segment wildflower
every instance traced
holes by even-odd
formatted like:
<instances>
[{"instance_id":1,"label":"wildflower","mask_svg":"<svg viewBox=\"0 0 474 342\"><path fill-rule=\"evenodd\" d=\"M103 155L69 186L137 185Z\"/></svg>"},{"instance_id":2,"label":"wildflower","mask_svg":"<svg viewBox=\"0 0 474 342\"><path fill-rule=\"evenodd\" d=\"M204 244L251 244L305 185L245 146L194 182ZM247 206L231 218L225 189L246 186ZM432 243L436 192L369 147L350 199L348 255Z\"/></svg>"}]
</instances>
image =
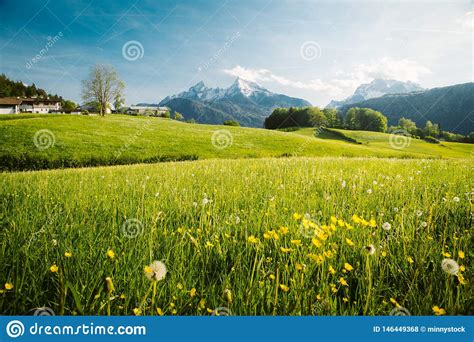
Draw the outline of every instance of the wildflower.
<instances>
[{"instance_id":1,"label":"wildflower","mask_svg":"<svg viewBox=\"0 0 474 342\"><path fill-rule=\"evenodd\" d=\"M189 293L191 298L195 296L197 291L196 288L193 287L190 291Z\"/></svg>"},{"instance_id":2,"label":"wildflower","mask_svg":"<svg viewBox=\"0 0 474 342\"><path fill-rule=\"evenodd\" d=\"M322 296L319 294L317 294L316 297L317 300L320 301L322 300Z\"/></svg>"},{"instance_id":3,"label":"wildflower","mask_svg":"<svg viewBox=\"0 0 474 342\"><path fill-rule=\"evenodd\" d=\"M336 273L336 270L331 266L329 266L328 271L329 273L334 274Z\"/></svg>"},{"instance_id":4,"label":"wildflower","mask_svg":"<svg viewBox=\"0 0 474 342\"><path fill-rule=\"evenodd\" d=\"M454 260L445 258L447 259L443 259L441 263L441 266L444 272L449 273L447 274L457 275L459 271L459 267L458 263Z\"/></svg>"},{"instance_id":5,"label":"wildflower","mask_svg":"<svg viewBox=\"0 0 474 342\"><path fill-rule=\"evenodd\" d=\"M207 241L205 247L208 248L212 248L214 246L211 242Z\"/></svg>"},{"instance_id":6,"label":"wildflower","mask_svg":"<svg viewBox=\"0 0 474 342\"><path fill-rule=\"evenodd\" d=\"M277 241L279 240L279 236L277 232L274 230L269 231L265 232L263 236L264 236L264 239L269 239L273 238L276 242Z\"/></svg>"},{"instance_id":7,"label":"wildflower","mask_svg":"<svg viewBox=\"0 0 474 342\"><path fill-rule=\"evenodd\" d=\"M400 211L399 210L397 207L395 207L392 209L396 212Z\"/></svg>"},{"instance_id":8,"label":"wildflower","mask_svg":"<svg viewBox=\"0 0 474 342\"><path fill-rule=\"evenodd\" d=\"M209 202L209 200L207 198L203 198L202 203L203 206L207 205Z\"/></svg>"},{"instance_id":9,"label":"wildflower","mask_svg":"<svg viewBox=\"0 0 474 342\"><path fill-rule=\"evenodd\" d=\"M12 283L5 283L5 284L4 286L6 290L12 290L14 286Z\"/></svg>"},{"instance_id":10,"label":"wildflower","mask_svg":"<svg viewBox=\"0 0 474 342\"><path fill-rule=\"evenodd\" d=\"M410 257L407 257L407 261L411 264L415 263L413 262L415 261L411 258L413 257L408 256Z\"/></svg>"},{"instance_id":11,"label":"wildflower","mask_svg":"<svg viewBox=\"0 0 474 342\"><path fill-rule=\"evenodd\" d=\"M164 314L163 310L161 308L157 307L156 309L157 313L159 316L163 316Z\"/></svg>"},{"instance_id":12,"label":"wildflower","mask_svg":"<svg viewBox=\"0 0 474 342\"><path fill-rule=\"evenodd\" d=\"M285 292L288 292L289 291L289 287L283 284L280 284L280 289Z\"/></svg>"},{"instance_id":13,"label":"wildflower","mask_svg":"<svg viewBox=\"0 0 474 342\"><path fill-rule=\"evenodd\" d=\"M260 240L253 235L250 235L247 240L248 240L249 243L253 244L257 244L259 241Z\"/></svg>"},{"instance_id":14,"label":"wildflower","mask_svg":"<svg viewBox=\"0 0 474 342\"><path fill-rule=\"evenodd\" d=\"M205 308L206 301L203 297L202 299L200 299L198 306L199 309L201 310Z\"/></svg>"},{"instance_id":15,"label":"wildflower","mask_svg":"<svg viewBox=\"0 0 474 342\"><path fill-rule=\"evenodd\" d=\"M465 257L465 253L462 251L458 251L458 256L460 259L464 259Z\"/></svg>"},{"instance_id":16,"label":"wildflower","mask_svg":"<svg viewBox=\"0 0 474 342\"><path fill-rule=\"evenodd\" d=\"M154 260L149 266L145 266L144 270L145 274L148 279L156 281L160 281L164 279L167 273L167 269L165 264L163 262Z\"/></svg>"},{"instance_id":17,"label":"wildflower","mask_svg":"<svg viewBox=\"0 0 474 342\"><path fill-rule=\"evenodd\" d=\"M354 246L354 243L351 239L347 238L345 240L348 245L350 246Z\"/></svg>"},{"instance_id":18,"label":"wildflower","mask_svg":"<svg viewBox=\"0 0 474 342\"><path fill-rule=\"evenodd\" d=\"M357 215L355 213L352 217L352 221L355 223L359 223L361 222L361 218Z\"/></svg>"},{"instance_id":19,"label":"wildflower","mask_svg":"<svg viewBox=\"0 0 474 342\"><path fill-rule=\"evenodd\" d=\"M296 246L300 246L301 244L301 240L291 240L290 242Z\"/></svg>"},{"instance_id":20,"label":"wildflower","mask_svg":"<svg viewBox=\"0 0 474 342\"><path fill-rule=\"evenodd\" d=\"M274 274L270 274L269 277L272 281L273 280L275 279L275 275Z\"/></svg>"},{"instance_id":21,"label":"wildflower","mask_svg":"<svg viewBox=\"0 0 474 342\"><path fill-rule=\"evenodd\" d=\"M324 257L325 256L328 258L332 258L333 256L333 252L328 250L329 251L324 251L323 255L324 253Z\"/></svg>"},{"instance_id":22,"label":"wildflower","mask_svg":"<svg viewBox=\"0 0 474 342\"><path fill-rule=\"evenodd\" d=\"M422 216L423 212L420 210L419 209L416 213L417 216L420 217Z\"/></svg>"},{"instance_id":23,"label":"wildflower","mask_svg":"<svg viewBox=\"0 0 474 342\"><path fill-rule=\"evenodd\" d=\"M438 306L433 306L432 309L435 315L439 316L441 315L445 315L446 313L445 309L441 308Z\"/></svg>"},{"instance_id":24,"label":"wildflower","mask_svg":"<svg viewBox=\"0 0 474 342\"><path fill-rule=\"evenodd\" d=\"M447 252L442 252L442 255L446 258L451 258L451 254Z\"/></svg>"},{"instance_id":25,"label":"wildflower","mask_svg":"<svg viewBox=\"0 0 474 342\"><path fill-rule=\"evenodd\" d=\"M305 267L305 265L304 264L296 263L295 266L296 270L299 271L303 270Z\"/></svg>"},{"instance_id":26,"label":"wildflower","mask_svg":"<svg viewBox=\"0 0 474 342\"><path fill-rule=\"evenodd\" d=\"M232 294L231 290L227 289L224 290L224 295L226 299L228 304L232 304L233 299L232 298Z\"/></svg>"},{"instance_id":27,"label":"wildflower","mask_svg":"<svg viewBox=\"0 0 474 342\"><path fill-rule=\"evenodd\" d=\"M459 271L462 272L466 271L465 270L465 266L464 265L460 265L459 267Z\"/></svg>"},{"instance_id":28,"label":"wildflower","mask_svg":"<svg viewBox=\"0 0 474 342\"><path fill-rule=\"evenodd\" d=\"M381 255L382 257L386 257L387 255L388 254L384 251L382 251Z\"/></svg>"},{"instance_id":29,"label":"wildflower","mask_svg":"<svg viewBox=\"0 0 474 342\"><path fill-rule=\"evenodd\" d=\"M138 308L135 308L134 307L133 312L136 316L140 316L142 314L142 310Z\"/></svg>"},{"instance_id":30,"label":"wildflower","mask_svg":"<svg viewBox=\"0 0 474 342\"><path fill-rule=\"evenodd\" d=\"M460 198L458 197L454 197L453 200L455 202L459 202L460 200Z\"/></svg>"},{"instance_id":31,"label":"wildflower","mask_svg":"<svg viewBox=\"0 0 474 342\"><path fill-rule=\"evenodd\" d=\"M458 280L461 285L465 285L466 284L464 276L460 273L457 276Z\"/></svg>"},{"instance_id":32,"label":"wildflower","mask_svg":"<svg viewBox=\"0 0 474 342\"><path fill-rule=\"evenodd\" d=\"M426 223L428 222L423 221L422 223L421 221L421 226L424 228L426 228L428 224Z\"/></svg>"},{"instance_id":33,"label":"wildflower","mask_svg":"<svg viewBox=\"0 0 474 342\"><path fill-rule=\"evenodd\" d=\"M333 224L336 224L338 220L337 219L335 216L331 216L330 219Z\"/></svg>"},{"instance_id":34,"label":"wildflower","mask_svg":"<svg viewBox=\"0 0 474 342\"><path fill-rule=\"evenodd\" d=\"M53 246L57 246L58 245L58 241L56 239L52 239L51 242Z\"/></svg>"},{"instance_id":35,"label":"wildflower","mask_svg":"<svg viewBox=\"0 0 474 342\"><path fill-rule=\"evenodd\" d=\"M109 249L106 254L106 256L112 260L115 258L115 254L113 250Z\"/></svg>"},{"instance_id":36,"label":"wildflower","mask_svg":"<svg viewBox=\"0 0 474 342\"><path fill-rule=\"evenodd\" d=\"M284 253L288 253L292 251L292 249L290 248L280 247L280 250Z\"/></svg>"},{"instance_id":37,"label":"wildflower","mask_svg":"<svg viewBox=\"0 0 474 342\"><path fill-rule=\"evenodd\" d=\"M376 221L372 218L371 220L370 218L369 225L371 227L376 227Z\"/></svg>"},{"instance_id":38,"label":"wildflower","mask_svg":"<svg viewBox=\"0 0 474 342\"><path fill-rule=\"evenodd\" d=\"M287 234L289 232L289 228L287 227L279 227L279 232L283 235Z\"/></svg>"},{"instance_id":39,"label":"wildflower","mask_svg":"<svg viewBox=\"0 0 474 342\"><path fill-rule=\"evenodd\" d=\"M107 290L109 294L113 293L115 290L112 280L112 278L110 277L106 277L105 279Z\"/></svg>"},{"instance_id":40,"label":"wildflower","mask_svg":"<svg viewBox=\"0 0 474 342\"><path fill-rule=\"evenodd\" d=\"M342 181L341 185L344 189L346 186L346 181Z\"/></svg>"},{"instance_id":41,"label":"wildflower","mask_svg":"<svg viewBox=\"0 0 474 342\"><path fill-rule=\"evenodd\" d=\"M150 267L149 266L145 266L145 273L150 273L152 272ZM184 289L183 288L183 285L180 283L179 283L175 286L180 290Z\"/></svg>"},{"instance_id":42,"label":"wildflower","mask_svg":"<svg viewBox=\"0 0 474 342\"><path fill-rule=\"evenodd\" d=\"M367 194L372 194L372 189L367 189Z\"/></svg>"},{"instance_id":43,"label":"wildflower","mask_svg":"<svg viewBox=\"0 0 474 342\"><path fill-rule=\"evenodd\" d=\"M320 247L322 246L321 242L316 238L313 238L312 240L312 244L319 248Z\"/></svg>"},{"instance_id":44,"label":"wildflower","mask_svg":"<svg viewBox=\"0 0 474 342\"><path fill-rule=\"evenodd\" d=\"M387 231L391 229L391 224L387 222L385 222L384 224L383 222L382 228Z\"/></svg>"},{"instance_id":45,"label":"wildflower","mask_svg":"<svg viewBox=\"0 0 474 342\"><path fill-rule=\"evenodd\" d=\"M349 272L353 270L353 268L350 264L346 262L345 264L344 262L344 269L348 271Z\"/></svg>"},{"instance_id":46,"label":"wildflower","mask_svg":"<svg viewBox=\"0 0 474 342\"><path fill-rule=\"evenodd\" d=\"M365 249L369 255L373 255L375 252L375 248L372 244L368 246L365 246Z\"/></svg>"},{"instance_id":47,"label":"wildflower","mask_svg":"<svg viewBox=\"0 0 474 342\"><path fill-rule=\"evenodd\" d=\"M57 265L55 264L54 264L50 266L50 271L53 273L57 273L59 269Z\"/></svg>"},{"instance_id":48,"label":"wildflower","mask_svg":"<svg viewBox=\"0 0 474 342\"><path fill-rule=\"evenodd\" d=\"M343 302L347 303L349 300L348 298L344 297L343 298Z\"/></svg>"},{"instance_id":49,"label":"wildflower","mask_svg":"<svg viewBox=\"0 0 474 342\"><path fill-rule=\"evenodd\" d=\"M340 277L339 282L340 284L344 286L348 286L348 284L344 278L342 277Z\"/></svg>"},{"instance_id":50,"label":"wildflower","mask_svg":"<svg viewBox=\"0 0 474 342\"><path fill-rule=\"evenodd\" d=\"M302 216L298 213L295 212L293 215L293 219L296 220L298 220L302 218Z\"/></svg>"},{"instance_id":51,"label":"wildflower","mask_svg":"<svg viewBox=\"0 0 474 342\"><path fill-rule=\"evenodd\" d=\"M338 291L336 285L331 283L330 285L331 289L332 292L335 293Z\"/></svg>"},{"instance_id":52,"label":"wildflower","mask_svg":"<svg viewBox=\"0 0 474 342\"><path fill-rule=\"evenodd\" d=\"M67 259L68 258L72 257L72 253L70 252L65 252L64 255Z\"/></svg>"}]
</instances>

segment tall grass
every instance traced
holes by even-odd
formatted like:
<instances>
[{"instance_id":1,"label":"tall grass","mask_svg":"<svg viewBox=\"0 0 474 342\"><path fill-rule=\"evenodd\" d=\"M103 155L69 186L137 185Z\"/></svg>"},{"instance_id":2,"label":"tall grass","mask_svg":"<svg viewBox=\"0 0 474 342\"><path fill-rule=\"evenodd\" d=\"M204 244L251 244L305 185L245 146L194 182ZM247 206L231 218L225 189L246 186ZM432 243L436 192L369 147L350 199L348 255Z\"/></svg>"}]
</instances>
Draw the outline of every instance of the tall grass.
<instances>
[{"instance_id":1,"label":"tall grass","mask_svg":"<svg viewBox=\"0 0 474 342\"><path fill-rule=\"evenodd\" d=\"M0 313L5 314L25 314L39 307L49 307L57 314L148 314L208 315L215 309L240 315L387 315L404 307L413 315L433 314L432 307L437 305L451 315L469 313L469 287L472 282L472 245L469 194L472 190L473 161L409 160L325 158L287 158L282 159L220 160L4 174L0 175L0 234L2 243L0 253L0 282L13 284L13 289L0 293ZM169 270L164 280L154 283L145 276L144 269L154 260L162 260ZM446 258L455 260L464 267L460 277L443 272L441 262ZM105 277L112 277L113 289L106 284ZM58 266L58 272L51 272L51 265ZM382 228L385 222L390 224L390 230Z\"/></svg>"}]
</instances>

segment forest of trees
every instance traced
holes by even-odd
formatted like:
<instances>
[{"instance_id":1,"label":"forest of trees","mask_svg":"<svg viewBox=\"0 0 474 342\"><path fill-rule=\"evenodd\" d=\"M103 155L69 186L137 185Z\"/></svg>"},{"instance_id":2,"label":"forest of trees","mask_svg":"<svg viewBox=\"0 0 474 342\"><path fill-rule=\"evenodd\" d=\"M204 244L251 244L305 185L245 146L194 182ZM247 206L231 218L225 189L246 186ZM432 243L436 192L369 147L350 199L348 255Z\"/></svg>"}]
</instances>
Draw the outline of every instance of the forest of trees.
<instances>
[{"instance_id":1,"label":"forest of trees","mask_svg":"<svg viewBox=\"0 0 474 342\"><path fill-rule=\"evenodd\" d=\"M474 131L466 136L458 134L442 131L438 124L427 121L424 127L417 127L415 122L409 119L401 118L396 126L387 127L387 117L380 112L369 108L361 108L353 107L348 110L344 118L338 110L331 108L321 109L317 107L307 107L299 108L291 107L289 108L276 108L269 117L265 118L264 127L268 129L281 129L297 127L315 127L338 128L353 130L360 130L392 133L401 130L415 138L419 138L434 142L439 140L474 143Z\"/></svg>"},{"instance_id":2,"label":"forest of trees","mask_svg":"<svg viewBox=\"0 0 474 342\"><path fill-rule=\"evenodd\" d=\"M20 81L13 81L9 79L6 75L2 74L0 76L0 97L29 97L48 98L54 100L61 101L63 100L61 96L49 94L44 90L36 87L34 83L29 86Z\"/></svg>"}]
</instances>

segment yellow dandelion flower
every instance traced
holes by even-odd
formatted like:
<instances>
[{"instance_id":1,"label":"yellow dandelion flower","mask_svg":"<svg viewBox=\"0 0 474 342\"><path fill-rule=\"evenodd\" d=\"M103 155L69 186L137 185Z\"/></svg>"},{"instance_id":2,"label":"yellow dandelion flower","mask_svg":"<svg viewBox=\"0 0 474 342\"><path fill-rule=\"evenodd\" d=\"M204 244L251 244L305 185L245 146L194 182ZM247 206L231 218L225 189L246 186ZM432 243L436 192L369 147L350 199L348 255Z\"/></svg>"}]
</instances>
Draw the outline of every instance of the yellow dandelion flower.
<instances>
[{"instance_id":1,"label":"yellow dandelion flower","mask_svg":"<svg viewBox=\"0 0 474 342\"><path fill-rule=\"evenodd\" d=\"M329 251L324 251L323 253L325 257L330 258L332 258L334 256L332 251L327 250Z\"/></svg>"},{"instance_id":2,"label":"yellow dandelion flower","mask_svg":"<svg viewBox=\"0 0 474 342\"><path fill-rule=\"evenodd\" d=\"M271 236L269 232L264 232L263 236L265 240L266 238L267 240L271 238Z\"/></svg>"},{"instance_id":3,"label":"yellow dandelion flower","mask_svg":"<svg viewBox=\"0 0 474 342\"><path fill-rule=\"evenodd\" d=\"M348 263L344 263L344 269L348 271L349 272L353 270L353 267Z\"/></svg>"},{"instance_id":4,"label":"yellow dandelion flower","mask_svg":"<svg viewBox=\"0 0 474 342\"><path fill-rule=\"evenodd\" d=\"M369 222L369 226L372 227L376 227L376 221L372 218Z\"/></svg>"},{"instance_id":5,"label":"yellow dandelion flower","mask_svg":"<svg viewBox=\"0 0 474 342\"><path fill-rule=\"evenodd\" d=\"M6 290L12 290L14 286L12 283L5 283L5 284L4 286Z\"/></svg>"},{"instance_id":6,"label":"yellow dandelion flower","mask_svg":"<svg viewBox=\"0 0 474 342\"><path fill-rule=\"evenodd\" d=\"M274 274L270 274L269 277L272 281L273 280L275 279L275 275Z\"/></svg>"},{"instance_id":7,"label":"yellow dandelion flower","mask_svg":"<svg viewBox=\"0 0 474 342\"><path fill-rule=\"evenodd\" d=\"M59 269L57 265L55 264L54 264L50 266L50 271L53 273L57 273Z\"/></svg>"},{"instance_id":8,"label":"yellow dandelion flower","mask_svg":"<svg viewBox=\"0 0 474 342\"><path fill-rule=\"evenodd\" d=\"M338 226L343 227L344 227L345 223L342 219L339 219L337 222Z\"/></svg>"},{"instance_id":9,"label":"yellow dandelion flower","mask_svg":"<svg viewBox=\"0 0 474 342\"><path fill-rule=\"evenodd\" d=\"M335 216L331 216L330 219L332 224L336 224L338 221L338 220Z\"/></svg>"},{"instance_id":10,"label":"yellow dandelion flower","mask_svg":"<svg viewBox=\"0 0 474 342\"><path fill-rule=\"evenodd\" d=\"M288 253L292 251L292 249L290 248L280 247L280 250L284 253Z\"/></svg>"},{"instance_id":11,"label":"yellow dandelion flower","mask_svg":"<svg viewBox=\"0 0 474 342\"><path fill-rule=\"evenodd\" d=\"M65 252L64 255L67 259L68 258L72 257L72 253L70 252Z\"/></svg>"},{"instance_id":12,"label":"yellow dandelion flower","mask_svg":"<svg viewBox=\"0 0 474 342\"><path fill-rule=\"evenodd\" d=\"M336 293L338 290L335 284L330 284L331 290L333 293Z\"/></svg>"},{"instance_id":13,"label":"yellow dandelion flower","mask_svg":"<svg viewBox=\"0 0 474 342\"><path fill-rule=\"evenodd\" d=\"M342 277L340 277L339 282L340 284L344 286L348 286L348 284L344 278Z\"/></svg>"},{"instance_id":14,"label":"yellow dandelion flower","mask_svg":"<svg viewBox=\"0 0 474 342\"><path fill-rule=\"evenodd\" d=\"M350 224L346 222L345 224L345 228L349 230L353 229L353 226Z\"/></svg>"},{"instance_id":15,"label":"yellow dandelion flower","mask_svg":"<svg viewBox=\"0 0 474 342\"><path fill-rule=\"evenodd\" d=\"M300 246L301 244L301 240L291 240L290 242L296 246Z\"/></svg>"},{"instance_id":16,"label":"yellow dandelion flower","mask_svg":"<svg viewBox=\"0 0 474 342\"><path fill-rule=\"evenodd\" d=\"M343 302L347 303L349 300L348 298L344 297L343 298Z\"/></svg>"},{"instance_id":17,"label":"yellow dandelion flower","mask_svg":"<svg viewBox=\"0 0 474 342\"><path fill-rule=\"evenodd\" d=\"M439 316L441 315L445 315L446 313L445 309L441 308L438 306L433 306L432 309L435 315Z\"/></svg>"},{"instance_id":18,"label":"yellow dandelion flower","mask_svg":"<svg viewBox=\"0 0 474 342\"><path fill-rule=\"evenodd\" d=\"M115 258L115 254L113 250L109 249L106 254L107 257L111 259L114 259Z\"/></svg>"},{"instance_id":19,"label":"yellow dandelion flower","mask_svg":"<svg viewBox=\"0 0 474 342\"><path fill-rule=\"evenodd\" d=\"M206 248L210 248L214 247L214 246L211 242L207 241L205 246Z\"/></svg>"},{"instance_id":20,"label":"yellow dandelion flower","mask_svg":"<svg viewBox=\"0 0 474 342\"><path fill-rule=\"evenodd\" d=\"M197 291L196 288L193 287L190 291L189 293L191 298L195 296Z\"/></svg>"},{"instance_id":21,"label":"yellow dandelion flower","mask_svg":"<svg viewBox=\"0 0 474 342\"><path fill-rule=\"evenodd\" d=\"M446 258L451 258L451 254L446 252L442 252L441 254Z\"/></svg>"},{"instance_id":22,"label":"yellow dandelion flower","mask_svg":"<svg viewBox=\"0 0 474 342\"><path fill-rule=\"evenodd\" d=\"M161 308L157 307L156 309L157 313L159 316L163 316L164 314L163 310Z\"/></svg>"},{"instance_id":23,"label":"yellow dandelion flower","mask_svg":"<svg viewBox=\"0 0 474 342\"><path fill-rule=\"evenodd\" d=\"M460 265L459 267L459 271L461 272L465 272L466 269L464 265Z\"/></svg>"},{"instance_id":24,"label":"yellow dandelion flower","mask_svg":"<svg viewBox=\"0 0 474 342\"><path fill-rule=\"evenodd\" d=\"M280 284L280 289L285 292L288 292L289 291L289 287L283 284Z\"/></svg>"},{"instance_id":25,"label":"yellow dandelion flower","mask_svg":"<svg viewBox=\"0 0 474 342\"><path fill-rule=\"evenodd\" d=\"M348 245L350 246L354 246L355 245L353 241L351 239L347 238L345 240Z\"/></svg>"},{"instance_id":26,"label":"yellow dandelion flower","mask_svg":"<svg viewBox=\"0 0 474 342\"><path fill-rule=\"evenodd\" d=\"M287 227L282 227L284 226L280 227L279 228L279 232L283 235L287 234L289 232L289 228Z\"/></svg>"},{"instance_id":27,"label":"yellow dandelion flower","mask_svg":"<svg viewBox=\"0 0 474 342\"><path fill-rule=\"evenodd\" d=\"M415 263L414 262L413 258L409 256L408 258L407 256L407 261L411 264Z\"/></svg>"},{"instance_id":28,"label":"yellow dandelion flower","mask_svg":"<svg viewBox=\"0 0 474 342\"><path fill-rule=\"evenodd\" d=\"M295 266L296 270L299 271L303 270L305 267L305 265L304 264L296 263Z\"/></svg>"},{"instance_id":29,"label":"yellow dandelion flower","mask_svg":"<svg viewBox=\"0 0 474 342\"><path fill-rule=\"evenodd\" d=\"M312 244L319 248L322 246L321 242L316 238L312 238Z\"/></svg>"},{"instance_id":30,"label":"yellow dandelion flower","mask_svg":"<svg viewBox=\"0 0 474 342\"><path fill-rule=\"evenodd\" d=\"M125 299L126 297L126 295L125 294L121 294L119 298L121 299Z\"/></svg>"},{"instance_id":31,"label":"yellow dandelion flower","mask_svg":"<svg viewBox=\"0 0 474 342\"><path fill-rule=\"evenodd\" d=\"M464 259L465 257L465 253L462 251L458 251L458 256L460 259Z\"/></svg>"},{"instance_id":32,"label":"yellow dandelion flower","mask_svg":"<svg viewBox=\"0 0 474 342\"><path fill-rule=\"evenodd\" d=\"M184 288L182 284L180 283L179 283L175 286L180 290L182 290ZM145 268L148 267L147 265ZM150 270L151 272L151 269Z\"/></svg>"},{"instance_id":33,"label":"yellow dandelion flower","mask_svg":"<svg viewBox=\"0 0 474 342\"><path fill-rule=\"evenodd\" d=\"M138 308L135 308L132 310L135 316L140 316L142 314L142 310Z\"/></svg>"},{"instance_id":34,"label":"yellow dandelion flower","mask_svg":"<svg viewBox=\"0 0 474 342\"><path fill-rule=\"evenodd\" d=\"M319 294L317 294L316 297L317 300L320 301L322 300L322 296Z\"/></svg>"},{"instance_id":35,"label":"yellow dandelion flower","mask_svg":"<svg viewBox=\"0 0 474 342\"><path fill-rule=\"evenodd\" d=\"M381 255L382 257L386 257L387 255L388 254L384 251L382 251Z\"/></svg>"},{"instance_id":36,"label":"yellow dandelion flower","mask_svg":"<svg viewBox=\"0 0 474 342\"><path fill-rule=\"evenodd\" d=\"M334 266L329 266L328 271L329 273L334 274L336 273L336 270L332 267Z\"/></svg>"},{"instance_id":37,"label":"yellow dandelion flower","mask_svg":"<svg viewBox=\"0 0 474 342\"><path fill-rule=\"evenodd\" d=\"M357 215L355 213L352 217L352 221L355 223L359 223L361 222L361 218Z\"/></svg>"},{"instance_id":38,"label":"yellow dandelion flower","mask_svg":"<svg viewBox=\"0 0 474 342\"><path fill-rule=\"evenodd\" d=\"M201 310L205 308L206 304L206 300L203 298L199 301L198 308Z\"/></svg>"},{"instance_id":39,"label":"yellow dandelion flower","mask_svg":"<svg viewBox=\"0 0 474 342\"><path fill-rule=\"evenodd\" d=\"M298 213L295 212L293 215L293 218L294 220L298 220L302 218L302 215Z\"/></svg>"},{"instance_id":40,"label":"yellow dandelion flower","mask_svg":"<svg viewBox=\"0 0 474 342\"><path fill-rule=\"evenodd\" d=\"M463 275L459 273L457 276L458 280L461 285L466 285L466 283L465 279Z\"/></svg>"},{"instance_id":41,"label":"yellow dandelion flower","mask_svg":"<svg viewBox=\"0 0 474 342\"><path fill-rule=\"evenodd\" d=\"M253 235L250 235L247 240L248 240L249 243L253 244L257 244L259 241L260 240Z\"/></svg>"}]
</instances>

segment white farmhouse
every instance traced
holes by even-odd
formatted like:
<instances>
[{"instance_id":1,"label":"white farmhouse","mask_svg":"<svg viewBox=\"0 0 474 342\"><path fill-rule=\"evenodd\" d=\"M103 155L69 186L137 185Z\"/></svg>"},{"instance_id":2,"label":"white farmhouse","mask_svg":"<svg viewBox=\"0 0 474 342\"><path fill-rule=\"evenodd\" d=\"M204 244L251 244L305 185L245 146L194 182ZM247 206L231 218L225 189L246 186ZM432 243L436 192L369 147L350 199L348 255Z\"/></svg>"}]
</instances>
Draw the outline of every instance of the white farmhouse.
<instances>
[{"instance_id":1,"label":"white farmhouse","mask_svg":"<svg viewBox=\"0 0 474 342\"><path fill-rule=\"evenodd\" d=\"M62 109L59 101L46 99L34 98L5 97L7 98L0 98L0 114L16 114L21 112L28 113L47 113L58 112Z\"/></svg>"}]
</instances>

